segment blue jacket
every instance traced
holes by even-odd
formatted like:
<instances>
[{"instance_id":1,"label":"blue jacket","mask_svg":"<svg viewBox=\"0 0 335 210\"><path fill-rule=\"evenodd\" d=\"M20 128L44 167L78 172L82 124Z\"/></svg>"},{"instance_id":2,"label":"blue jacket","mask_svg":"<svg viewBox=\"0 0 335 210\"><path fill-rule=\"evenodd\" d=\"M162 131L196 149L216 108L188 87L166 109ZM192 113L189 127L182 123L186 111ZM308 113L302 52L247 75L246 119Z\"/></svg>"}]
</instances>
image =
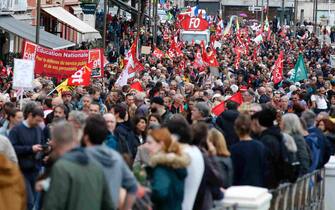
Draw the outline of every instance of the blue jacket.
<instances>
[{"instance_id":1,"label":"blue jacket","mask_svg":"<svg viewBox=\"0 0 335 210\"><path fill-rule=\"evenodd\" d=\"M323 167L329 160L331 155L333 154L332 147L329 141L319 128L313 127L312 127L308 129L309 134L314 133L316 137L317 136L320 149L320 154L319 163L317 167L317 169L319 169Z\"/></svg>"},{"instance_id":2,"label":"blue jacket","mask_svg":"<svg viewBox=\"0 0 335 210\"><path fill-rule=\"evenodd\" d=\"M118 151L119 146L117 140L116 136L111 133L106 137L106 138L104 142L104 144L108 147L117 151Z\"/></svg>"}]
</instances>

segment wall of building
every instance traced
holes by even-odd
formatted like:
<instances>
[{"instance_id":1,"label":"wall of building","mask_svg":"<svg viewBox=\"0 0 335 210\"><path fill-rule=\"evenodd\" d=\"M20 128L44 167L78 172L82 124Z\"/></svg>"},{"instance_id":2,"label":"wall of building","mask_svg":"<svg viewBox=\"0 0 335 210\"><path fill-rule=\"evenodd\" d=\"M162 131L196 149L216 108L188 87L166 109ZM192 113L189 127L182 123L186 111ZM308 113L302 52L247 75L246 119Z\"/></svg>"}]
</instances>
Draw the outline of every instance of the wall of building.
<instances>
[{"instance_id":1,"label":"wall of building","mask_svg":"<svg viewBox=\"0 0 335 210\"><path fill-rule=\"evenodd\" d=\"M302 19L306 21L311 22L313 21L313 2L298 2L298 18L299 20ZM322 22L321 21L320 17L324 15L328 20L329 14L329 7L331 10L331 16L333 16L335 12L335 3L331 3L331 4L319 2L318 5L318 10L317 14L318 18L318 23ZM333 19L330 24L333 25L335 24Z\"/></svg>"}]
</instances>

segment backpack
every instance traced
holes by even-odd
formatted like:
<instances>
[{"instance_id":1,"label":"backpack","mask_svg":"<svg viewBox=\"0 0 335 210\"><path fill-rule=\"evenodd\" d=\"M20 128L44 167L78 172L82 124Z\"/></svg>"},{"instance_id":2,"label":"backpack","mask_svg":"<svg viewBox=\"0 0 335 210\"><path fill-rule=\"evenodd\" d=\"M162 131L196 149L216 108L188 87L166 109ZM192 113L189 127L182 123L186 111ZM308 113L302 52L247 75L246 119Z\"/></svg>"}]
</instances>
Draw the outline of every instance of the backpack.
<instances>
[{"instance_id":1,"label":"backpack","mask_svg":"<svg viewBox=\"0 0 335 210\"><path fill-rule=\"evenodd\" d=\"M309 171L311 172L315 170L318 166L320 161L321 153L321 149L318 141L318 137L316 133L314 132L310 132L308 136L305 136L305 140L309 147L311 151L312 158L312 162Z\"/></svg>"},{"instance_id":2,"label":"backpack","mask_svg":"<svg viewBox=\"0 0 335 210\"><path fill-rule=\"evenodd\" d=\"M295 182L299 176L300 170L300 161L298 160L297 153L297 147L293 137L283 132L282 137L283 135L282 141L280 141L280 150L281 164L283 176L282 178L289 181L290 182Z\"/></svg>"}]
</instances>

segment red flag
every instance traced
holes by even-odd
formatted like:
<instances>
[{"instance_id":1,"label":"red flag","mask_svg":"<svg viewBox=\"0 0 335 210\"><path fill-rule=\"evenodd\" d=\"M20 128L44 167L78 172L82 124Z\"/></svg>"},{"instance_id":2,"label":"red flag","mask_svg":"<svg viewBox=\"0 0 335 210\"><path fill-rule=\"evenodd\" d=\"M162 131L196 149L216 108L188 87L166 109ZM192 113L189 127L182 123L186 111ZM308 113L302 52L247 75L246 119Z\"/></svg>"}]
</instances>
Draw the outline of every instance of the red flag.
<instances>
[{"instance_id":1,"label":"red flag","mask_svg":"<svg viewBox=\"0 0 335 210\"><path fill-rule=\"evenodd\" d=\"M236 93L226 100L229 100L235 102L239 104L242 104L243 102L243 98L241 93L239 92Z\"/></svg>"},{"instance_id":2,"label":"red flag","mask_svg":"<svg viewBox=\"0 0 335 210\"><path fill-rule=\"evenodd\" d=\"M204 40L201 40L200 44L201 50L205 51L203 50L205 50L205 44Z\"/></svg>"},{"instance_id":3,"label":"red flag","mask_svg":"<svg viewBox=\"0 0 335 210\"><path fill-rule=\"evenodd\" d=\"M205 51L203 52L202 57L203 61L209 66L214 67L218 67L219 65L218 61L217 61L215 52L212 50L208 53Z\"/></svg>"},{"instance_id":4,"label":"red flag","mask_svg":"<svg viewBox=\"0 0 335 210\"><path fill-rule=\"evenodd\" d=\"M272 33L271 29L268 30L267 41L270 41L271 39Z\"/></svg>"},{"instance_id":5,"label":"red flag","mask_svg":"<svg viewBox=\"0 0 335 210\"><path fill-rule=\"evenodd\" d=\"M128 68L128 73L130 76L131 77L135 75L130 75L134 73L143 71L145 69L142 63L137 59L135 59L134 62L134 67L130 66Z\"/></svg>"},{"instance_id":6,"label":"red flag","mask_svg":"<svg viewBox=\"0 0 335 210\"><path fill-rule=\"evenodd\" d=\"M144 91L140 82L138 81L139 82L132 83L130 86L130 88L136 90L140 92L144 92Z\"/></svg>"},{"instance_id":7,"label":"red flag","mask_svg":"<svg viewBox=\"0 0 335 210\"><path fill-rule=\"evenodd\" d=\"M283 79L283 53L285 52L281 51L273 67L272 72L273 80L274 84L276 84L282 81Z\"/></svg>"},{"instance_id":8,"label":"red flag","mask_svg":"<svg viewBox=\"0 0 335 210\"><path fill-rule=\"evenodd\" d=\"M136 56L137 38L136 38L132 44L132 45L129 51L128 51L126 59L125 58L126 63L124 68L122 72L117 80L115 84L121 87L127 84L128 79L129 79L134 76L136 71L141 71L145 68L137 58Z\"/></svg>"},{"instance_id":9,"label":"red flag","mask_svg":"<svg viewBox=\"0 0 335 210\"><path fill-rule=\"evenodd\" d=\"M156 58L160 59L165 56L164 55L164 54L161 50L156 47L153 52L153 56L158 57Z\"/></svg>"},{"instance_id":10,"label":"red flag","mask_svg":"<svg viewBox=\"0 0 335 210\"><path fill-rule=\"evenodd\" d=\"M68 78L68 86L89 86L90 84L91 72L91 68L88 66L92 66L92 63L89 64L84 66Z\"/></svg>"},{"instance_id":11,"label":"red flag","mask_svg":"<svg viewBox=\"0 0 335 210\"><path fill-rule=\"evenodd\" d=\"M223 100L221 103L212 108L212 113L217 116L219 116L225 109L225 103Z\"/></svg>"},{"instance_id":12,"label":"red flag","mask_svg":"<svg viewBox=\"0 0 335 210\"><path fill-rule=\"evenodd\" d=\"M169 49L167 52L167 55L171 58L173 58L177 56L183 56L183 54L181 50L180 49L179 47L178 49L176 42L172 39L170 48Z\"/></svg>"},{"instance_id":13,"label":"red flag","mask_svg":"<svg viewBox=\"0 0 335 210\"><path fill-rule=\"evenodd\" d=\"M258 48L255 48L253 52L253 62L256 62L257 60L257 54Z\"/></svg>"}]
</instances>

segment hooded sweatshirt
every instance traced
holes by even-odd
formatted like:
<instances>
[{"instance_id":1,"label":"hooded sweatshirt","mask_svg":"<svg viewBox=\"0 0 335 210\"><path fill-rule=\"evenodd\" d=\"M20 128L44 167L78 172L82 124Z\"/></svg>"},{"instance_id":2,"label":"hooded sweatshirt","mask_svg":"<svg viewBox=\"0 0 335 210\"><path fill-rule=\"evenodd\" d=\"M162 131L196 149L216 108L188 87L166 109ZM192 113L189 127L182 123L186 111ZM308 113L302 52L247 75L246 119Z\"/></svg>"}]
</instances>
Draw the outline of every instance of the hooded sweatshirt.
<instances>
[{"instance_id":1,"label":"hooded sweatshirt","mask_svg":"<svg viewBox=\"0 0 335 210\"><path fill-rule=\"evenodd\" d=\"M111 149L104 145L96 146L85 148L88 155L102 166L112 199L114 204L117 206L119 205L119 196L121 187L125 189L128 193L135 194L137 190L137 183L136 179L119 153Z\"/></svg>"},{"instance_id":2,"label":"hooded sweatshirt","mask_svg":"<svg viewBox=\"0 0 335 210\"><path fill-rule=\"evenodd\" d=\"M0 154L0 209L17 210L22 210L26 209L26 199L25 186L23 178L17 165L16 165L6 158L4 155Z\"/></svg>"},{"instance_id":3,"label":"hooded sweatshirt","mask_svg":"<svg viewBox=\"0 0 335 210\"><path fill-rule=\"evenodd\" d=\"M103 172L102 168L89 158L82 148L76 148L67 153L54 164L51 170L50 180L51 178L50 187L46 193L43 205L43 209L50 210L83 210L114 209L114 208Z\"/></svg>"}]
</instances>

